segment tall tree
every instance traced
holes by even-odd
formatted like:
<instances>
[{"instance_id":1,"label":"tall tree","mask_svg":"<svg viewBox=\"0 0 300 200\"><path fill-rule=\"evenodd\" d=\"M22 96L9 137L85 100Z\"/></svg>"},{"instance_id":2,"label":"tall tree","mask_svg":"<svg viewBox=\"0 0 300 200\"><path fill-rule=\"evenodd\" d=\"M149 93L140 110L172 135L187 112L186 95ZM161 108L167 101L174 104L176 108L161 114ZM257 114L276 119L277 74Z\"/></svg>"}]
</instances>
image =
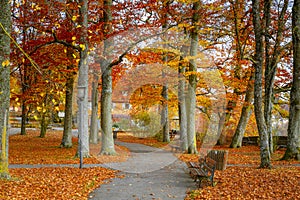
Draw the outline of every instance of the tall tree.
<instances>
[{"instance_id":1,"label":"tall tree","mask_svg":"<svg viewBox=\"0 0 300 200\"><path fill-rule=\"evenodd\" d=\"M188 92L187 97L187 122L188 144L188 153L192 154L197 153L196 140L195 120L196 98L197 77L196 72L197 74L197 65L195 57L197 56L198 50L198 40L199 42L198 34L198 30L199 30L198 26L200 16L199 12L200 6L200 1L197 1L193 3L193 7L192 9L193 13L192 22L192 26L190 36L191 41L190 48L190 55L192 58L190 61L189 68L188 70L190 74L189 77Z\"/></svg>"},{"instance_id":2,"label":"tall tree","mask_svg":"<svg viewBox=\"0 0 300 200\"><path fill-rule=\"evenodd\" d=\"M186 66L184 62L183 64L184 57L188 56L187 55L187 51L188 47L184 45L181 50L183 53L183 54L180 59L181 61L178 67L178 73L179 77L178 82L178 106L179 116L180 134L181 148L183 151L187 151L188 149L187 130L187 113L186 94L186 81L183 75L186 71Z\"/></svg>"},{"instance_id":3,"label":"tall tree","mask_svg":"<svg viewBox=\"0 0 300 200\"><path fill-rule=\"evenodd\" d=\"M8 167L8 119L9 115L10 95L10 69L9 65L10 49L10 40L9 36L11 31L11 19L10 0L4 0L0 2L0 178L10 178Z\"/></svg>"},{"instance_id":4,"label":"tall tree","mask_svg":"<svg viewBox=\"0 0 300 200\"><path fill-rule=\"evenodd\" d=\"M66 79L65 90L66 88L65 97L65 110L64 125L62 141L60 146L68 148L72 147L72 137L73 137L72 133L73 111L72 113L73 97L73 91L76 72L74 69L75 67L72 61L67 67L67 70L70 72L66 75ZM76 51L72 48L67 46L67 56L71 62L74 58L73 55Z\"/></svg>"},{"instance_id":5,"label":"tall tree","mask_svg":"<svg viewBox=\"0 0 300 200\"><path fill-rule=\"evenodd\" d=\"M168 100L169 100L168 93L168 85L167 81L165 81L164 80L162 91L162 104L161 117L161 121L163 137L163 142L170 142L169 131L169 119ZM163 13L164 13L162 17L163 19L162 29L164 30L167 28L168 24L168 18L169 4L170 4L169 0L165 0L167 1L163 1ZM167 68L168 56L168 52L163 55L163 61ZM166 72L162 71L162 78L166 80L166 77L165 73ZM163 45L166 47L167 47L167 45Z\"/></svg>"},{"instance_id":6,"label":"tall tree","mask_svg":"<svg viewBox=\"0 0 300 200\"><path fill-rule=\"evenodd\" d=\"M254 93L253 83L254 77L254 75L251 71L252 75L251 74L250 77L248 84L247 90L245 96L245 101L244 101L242 109L241 114L234 136L230 145L231 148L241 147L242 145L242 141L247 124L252 113L252 104Z\"/></svg>"},{"instance_id":7,"label":"tall tree","mask_svg":"<svg viewBox=\"0 0 300 200\"><path fill-rule=\"evenodd\" d=\"M261 161L260 168L271 168L271 160L269 148L269 143L267 129L262 109L263 105L262 98L263 65L263 59L264 55L263 46L263 30L261 16L260 17L261 11L261 4L260 0L253 0L252 3L253 21L255 37L255 48L254 63L255 71L254 94L254 108L257 126L259 132L260 140L260 153Z\"/></svg>"},{"instance_id":8,"label":"tall tree","mask_svg":"<svg viewBox=\"0 0 300 200\"><path fill-rule=\"evenodd\" d=\"M103 0L104 10L104 14L103 18L104 22L104 29L103 31L105 36L103 53L103 57L101 61L102 84L101 99L101 123L102 139L101 154L105 154L110 155L116 154L114 146L114 143L112 131L112 112L111 108L112 96L112 69L109 63L108 59L109 55L109 51L111 51L112 45L111 41L107 38L112 31L112 0Z\"/></svg>"},{"instance_id":9,"label":"tall tree","mask_svg":"<svg viewBox=\"0 0 300 200\"><path fill-rule=\"evenodd\" d=\"M99 101L98 95L99 95L98 89L99 81L99 70L93 69L93 74L92 91L92 102L91 100L92 107L91 122L90 133L90 143L95 144L99 143L98 142L98 133L99 129L98 124L98 117L99 105L98 107Z\"/></svg>"},{"instance_id":10,"label":"tall tree","mask_svg":"<svg viewBox=\"0 0 300 200\"><path fill-rule=\"evenodd\" d=\"M234 48L233 61L234 68L233 73L233 81L230 82L233 88L233 93L229 95L228 105L227 105L225 117L225 127L223 128L219 142L220 144L224 143L225 137L228 130L226 127L230 124L231 115L235 113L234 112L239 103L240 96L245 96L245 99L240 117L231 146L239 146L243 137L247 123L252 111L251 106L253 98L253 84L254 76L252 72L248 73L249 70L252 71L250 67L248 69L250 62L246 61L245 57L247 57L250 51L250 45L249 45L251 37L249 37L249 33L252 31L249 25L249 19L248 15L249 11L244 1L236 0L230 2L231 6L230 7L229 14L227 19L230 23L232 20L232 30L233 39L232 44ZM244 83L247 83L246 87Z\"/></svg>"},{"instance_id":11,"label":"tall tree","mask_svg":"<svg viewBox=\"0 0 300 200\"><path fill-rule=\"evenodd\" d=\"M269 142L269 148L271 153L273 153L273 142L272 123L271 118L272 120L272 115L274 94L273 90L275 77L279 60L282 55L283 50L282 45L284 42L284 34L286 19L286 15L289 2L288 0L284 0L282 5L277 5L282 7L281 10L278 10L278 19L276 20L272 19L271 11L272 7L273 0L264 1L264 32L265 38L264 36L265 44L265 71L264 76L265 74L264 89L265 94L264 97L264 114L267 130ZM274 41L271 41L270 36L272 35L273 29L270 29L272 21L277 23L275 38L275 43L273 46Z\"/></svg>"},{"instance_id":12,"label":"tall tree","mask_svg":"<svg viewBox=\"0 0 300 200\"><path fill-rule=\"evenodd\" d=\"M78 101L81 101L82 106L79 106L79 115L81 116L79 122L79 133L81 136L80 141L81 139L81 143L82 144L78 145L78 153L76 154L80 155L79 153L81 150L81 154L84 158L89 156L89 144L88 121L88 67L88 0L81 0L79 1L80 9L80 23L81 27L80 44L81 49L80 52L79 73L78 80L78 88L83 87L85 88L83 96L83 99Z\"/></svg>"},{"instance_id":13,"label":"tall tree","mask_svg":"<svg viewBox=\"0 0 300 200\"><path fill-rule=\"evenodd\" d=\"M293 82L290 95L289 123L288 128L288 138L287 149L284 155L283 159L295 159L300 160L300 0L294 0L292 12L292 17L293 51Z\"/></svg>"}]
</instances>

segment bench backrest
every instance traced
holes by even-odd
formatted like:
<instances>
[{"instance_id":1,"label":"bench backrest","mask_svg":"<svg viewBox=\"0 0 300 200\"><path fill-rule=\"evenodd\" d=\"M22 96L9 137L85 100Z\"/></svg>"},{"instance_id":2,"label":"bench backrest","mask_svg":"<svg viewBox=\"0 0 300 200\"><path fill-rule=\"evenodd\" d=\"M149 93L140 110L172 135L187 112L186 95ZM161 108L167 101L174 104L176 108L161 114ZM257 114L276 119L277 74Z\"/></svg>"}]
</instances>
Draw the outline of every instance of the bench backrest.
<instances>
[{"instance_id":1,"label":"bench backrest","mask_svg":"<svg viewBox=\"0 0 300 200\"><path fill-rule=\"evenodd\" d=\"M212 159L207 156L204 158L200 158L199 161L200 167L207 175L211 175L213 176L216 166L216 161Z\"/></svg>"}]
</instances>

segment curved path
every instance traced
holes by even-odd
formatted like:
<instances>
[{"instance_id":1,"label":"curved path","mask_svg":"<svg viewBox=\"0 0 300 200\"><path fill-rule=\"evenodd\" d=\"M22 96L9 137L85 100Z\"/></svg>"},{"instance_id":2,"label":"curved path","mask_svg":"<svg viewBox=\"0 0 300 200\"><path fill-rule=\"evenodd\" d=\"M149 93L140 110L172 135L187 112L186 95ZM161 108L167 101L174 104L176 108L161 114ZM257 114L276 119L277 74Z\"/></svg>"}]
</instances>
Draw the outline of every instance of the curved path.
<instances>
[{"instance_id":1,"label":"curved path","mask_svg":"<svg viewBox=\"0 0 300 200\"><path fill-rule=\"evenodd\" d=\"M88 196L90 199L99 200L164 200L170 199L177 200L183 200L186 195L186 191L190 189L195 189L195 184L189 175L185 163L180 161L170 152L140 144L131 143L115 142L119 145L126 146L131 152L131 157L126 162L120 163L115 163L107 164L106 167L120 170L120 175L125 175L124 178L114 178L110 183L102 185Z\"/></svg>"}]
</instances>

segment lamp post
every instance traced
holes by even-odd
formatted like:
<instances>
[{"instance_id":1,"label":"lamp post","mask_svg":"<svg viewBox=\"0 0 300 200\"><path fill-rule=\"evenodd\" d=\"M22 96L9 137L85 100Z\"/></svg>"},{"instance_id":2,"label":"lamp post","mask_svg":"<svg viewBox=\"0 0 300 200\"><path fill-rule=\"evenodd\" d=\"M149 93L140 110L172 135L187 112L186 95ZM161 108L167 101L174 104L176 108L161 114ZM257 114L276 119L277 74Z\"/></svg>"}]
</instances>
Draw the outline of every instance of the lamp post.
<instances>
[{"instance_id":1,"label":"lamp post","mask_svg":"<svg viewBox=\"0 0 300 200\"><path fill-rule=\"evenodd\" d=\"M86 91L86 86L79 86L77 87L78 91L77 96L78 97L79 111L79 125L78 129L79 143L79 151L80 163L79 168L82 168L83 166L83 161L82 144L83 131L83 127L84 109L84 99Z\"/></svg>"}]
</instances>

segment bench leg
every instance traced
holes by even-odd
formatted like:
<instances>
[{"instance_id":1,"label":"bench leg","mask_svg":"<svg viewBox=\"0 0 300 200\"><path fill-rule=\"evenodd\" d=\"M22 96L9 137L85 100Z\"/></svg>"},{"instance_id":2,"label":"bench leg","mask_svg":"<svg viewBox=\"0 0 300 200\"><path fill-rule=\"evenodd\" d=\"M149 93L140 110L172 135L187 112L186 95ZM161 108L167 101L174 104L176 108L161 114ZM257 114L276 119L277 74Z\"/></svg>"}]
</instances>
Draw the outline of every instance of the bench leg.
<instances>
[{"instance_id":1,"label":"bench leg","mask_svg":"<svg viewBox=\"0 0 300 200\"><path fill-rule=\"evenodd\" d=\"M213 180L212 181L210 177L198 177L194 180L200 179L199 180L198 188L201 188L202 184L202 181L205 180L206 180L210 182L212 187L214 187Z\"/></svg>"},{"instance_id":2,"label":"bench leg","mask_svg":"<svg viewBox=\"0 0 300 200\"><path fill-rule=\"evenodd\" d=\"M199 181L198 188L201 188L202 182L205 178L206 177L199 177Z\"/></svg>"}]
</instances>

